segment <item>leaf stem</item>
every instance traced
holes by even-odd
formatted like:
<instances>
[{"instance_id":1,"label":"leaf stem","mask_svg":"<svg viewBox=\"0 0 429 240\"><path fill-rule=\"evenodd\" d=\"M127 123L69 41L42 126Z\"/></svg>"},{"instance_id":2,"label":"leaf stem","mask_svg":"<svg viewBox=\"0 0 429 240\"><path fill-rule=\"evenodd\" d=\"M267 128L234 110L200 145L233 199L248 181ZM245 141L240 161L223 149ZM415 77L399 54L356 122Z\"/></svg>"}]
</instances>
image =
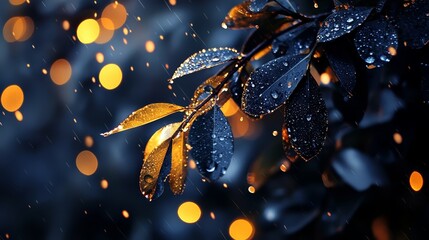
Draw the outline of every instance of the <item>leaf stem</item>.
<instances>
[{"instance_id":1,"label":"leaf stem","mask_svg":"<svg viewBox=\"0 0 429 240\"><path fill-rule=\"evenodd\" d=\"M248 54L239 56L238 59L235 60L221 69L215 76L225 76L221 83L211 92L209 96L208 96L196 106L192 108L192 112L183 120L181 126L176 130L172 136L175 138L192 119L199 110L208 102L213 98L219 94L220 92L229 81L236 71L237 71L242 67L249 62L254 55L269 45L273 41L275 37L292 30L302 25L306 21L302 21L282 31L273 34L272 36L261 43L250 52ZM313 52L315 48L310 51Z\"/></svg>"}]
</instances>

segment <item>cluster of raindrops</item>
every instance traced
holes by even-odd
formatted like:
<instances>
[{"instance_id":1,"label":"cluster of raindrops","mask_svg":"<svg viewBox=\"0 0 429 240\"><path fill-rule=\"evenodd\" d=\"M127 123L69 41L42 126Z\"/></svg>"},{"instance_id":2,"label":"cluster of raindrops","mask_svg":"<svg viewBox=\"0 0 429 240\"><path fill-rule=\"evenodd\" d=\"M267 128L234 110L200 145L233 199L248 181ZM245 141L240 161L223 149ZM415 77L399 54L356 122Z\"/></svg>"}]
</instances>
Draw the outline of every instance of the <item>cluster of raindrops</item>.
<instances>
[{"instance_id":1,"label":"cluster of raindrops","mask_svg":"<svg viewBox=\"0 0 429 240\"><path fill-rule=\"evenodd\" d=\"M357 50L361 58L368 64L373 65L377 67L381 67L385 63L390 61L393 55L398 47L398 37L394 28L387 21L383 20L375 20L377 21L366 22L358 31L355 36L354 41ZM395 49L394 51L391 49Z\"/></svg>"},{"instance_id":2,"label":"cluster of raindrops","mask_svg":"<svg viewBox=\"0 0 429 240\"><path fill-rule=\"evenodd\" d=\"M197 118L191 127L188 141L191 146L190 154L195 161L198 168L201 174L211 180L216 180L225 174L231 160L234 150L233 137L231 128L226 118L218 106L216 106L211 110Z\"/></svg>"},{"instance_id":3,"label":"cluster of raindrops","mask_svg":"<svg viewBox=\"0 0 429 240\"><path fill-rule=\"evenodd\" d=\"M313 77L309 76L305 82L303 79L287 103L285 111L285 124L287 128L288 138L291 139L291 145L295 150L303 159L308 160L317 155L324 143L326 136L328 125L328 120L327 109L324 100L321 95L319 88Z\"/></svg>"},{"instance_id":4,"label":"cluster of raindrops","mask_svg":"<svg viewBox=\"0 0 429 240\"><path fill-rule=\"evenodd\" d=\"M282 56L286 55L291 56L308 53L315 42L315 37L317 33L318 28L314 22L310 22L290 31L288 31L274 39L272 46L272 52L277 56Z\"/></svg>"},{"instance_id":5,"label":"cluster of raindrops","mask_svg":"<svg viewBox=\"0 0 429 240\"><path fill-rule=\"evenodd\" d=\"M224 63L239 57L240 55L236 49L230 48L212 48L210 49L204 49L194 54L185 60L177 69L173 75L171 82L173 80L200 70L207 69Z\"/></svg>"},{"instance_id":6,"label":"cluster of raindrops","mask_svg":"<svg viewBox=\"0 0 429 240\"><path fill-rule=\"evenodd\" d=\"M306 72L310 58L307 56L300 55L302 56L288 57L286 56L275 59L265 64L254 72L248 80L245 86L243 98L243 103L242 107L246 113L254 116L258 116L271 113L273 111L283 104L289 97Z\"/></svg>"},{"instance_id":7,"label":"cluster of raindrops","mask_svg":"<svg viewBox=\"0 0 429 240\"><path fill-rule=\"evenodd\" d=\"M321 27L318 34L317 38L319 42L326 42L331 41L344 35L350 32L362 24L367 18L371 12L373 8L361 7L356 7L352 8L346 9L341 9L333 13L326 18Z\"/></svg>"}]
</instances>

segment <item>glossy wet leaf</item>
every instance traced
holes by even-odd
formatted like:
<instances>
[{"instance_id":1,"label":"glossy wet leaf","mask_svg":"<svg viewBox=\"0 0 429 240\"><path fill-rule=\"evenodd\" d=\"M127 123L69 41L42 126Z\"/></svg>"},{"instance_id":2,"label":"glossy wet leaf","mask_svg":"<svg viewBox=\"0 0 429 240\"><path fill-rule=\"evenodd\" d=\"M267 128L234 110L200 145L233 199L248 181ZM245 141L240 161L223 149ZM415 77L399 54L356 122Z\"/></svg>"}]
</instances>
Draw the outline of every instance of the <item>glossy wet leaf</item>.
<instances>
[{"instance_id":1,"label":"glossy wet leaf","mask_svg":"<svg viewBox=\"0 0 429 240\"><path fill-rule=\"evenodd\" d=\"M252 12L259 12L263 9L265 5L268 1L269 0L250 0L249 3L248 9Z\"/></svg>"},{"instance_id":2,"label":"glossy wet leaf","mask_svg":"<svg viewBox=\"0 0 429 240\"><path fill-rule=\"evenodd\" d=\"M164 168L168 168L169 164L164 162L167 152L169 148L172 136L176 130L180 127L181 123L174 123L166 126L162 128L155 132L149 140L146 146L144 154L143 164L140 172L139 183L140 189L143 195L150 200L151 200L161 195L163 191L163 182L169 170Z\"/></svg>"},{"instance_id":3,"label":"glossy wet leaf","mask_svg":"<svg viewBox=\"0 0 429 240\"><path fill-rule=\"evenodd\" d=\"M188 58L178 67L173 75L172 80L176 79L181 77L201 70L211 68L223 64L236 58L240 55L235 49L231 48L212 48L210 49L204 49L192 55Z\"/></svg>"},{"instance_id":4,"label":"glossy wet leaf","mask_svg":"<svg viewBox=\"0 0 429 240\"><path fill-rule=\"evenodd\" d=\"M186 177L187 171L186 173L187 159L187 152L185 144L186 144L186 132L180 132L179 136L173 139L172 144L171 173L170 171L169 180L170 188L174 194L179 194L183 193L185 185Z\"/></svg>"},{"instance_id":5,"label":"glossy wet leaf","mask_svg":"<svg viewBox=\"0 0 429 240\"><path fill-rule=\"evenodd\" d=\"M285 123L290 141L294 150L305 160L309 160L316 156L321 150L324 144L327 135L328 125L328 118L327 109L324 100L321 95L318 85L311 75L309 75L306 80L301 82L293 94L289 99L286 105L285 112Z\"/></svg>"},{"instance_id":6,"label":"glossy wet leaf","mask_svg":"<svg viewBox=\"0 0 429 240\"><path fill-rule=\"evenodd\" d=\"M155 104L150 104L134 112L114 129L108 132L100 134L105 137L109 136L113 134L144 125L160 119L174 113L184 111L185 109L184 107L173 104L167 103L153 103Z\"/></svg>"},{"instance_id":7,"label":"glossy wet leaf","mask_svg":"<svg viewBox=\"0 0 429 240\"><path fill-rule=\"evenodd\" d=\"M352 31L363 23L367 18L371 12L373 8L361 7L356 7L352 8L346 9L341 9L333 13L326 18L321 27L318 33L317 38L319 42L326 42L331 41L340 37Z\"/></svg>"},{"instance_id":8,"label":"glossy wet leaf","mask_svg":"<svg viewBox=\"0 0 429 240\"><path fill-rule=\"evenodd\" d=\"M340 83L341 87L342 87L351 95L356 84L356 70L353 62L350 55L347 51L338 50L334 43L332 46L326 46L325 51L326 56L328 60L329 64Z\"/></svg>"},{"instance_id":9,"label":"glossy wet leaf","mask_svg":"<svg viewBox=\"0 0 429 240\"><path fill-rule=\"evenodd\" d=\"M398 14L398 22L400 27L400 31L402 38L406 41L406 45L412 48L421 48L426 45L429 41L429 3L425 0L416 0L414 3L407 5Z\"/></svg>"},{"instance_id":10,"label":"glossy wet leaf","mask_svg":"<svg viewBox=\"0 0 429 240\"><path fill-rule=\"evenodd\" d=\"M163 142L172 138L175 131L180 127L181 124L182 123L179 122L175 123L169 124L163 127L154 133L148 141L145 148L144 154L144 158L145 158L159 145Z\"/></svg>"},{"instance_id":11,"label":"glossy wet leaf","mask_svg":"<svg viewBox=\"0 0 429 240\"><path fill-rule=\"evenodd\" d=\"M234 145L233 137L230 125L218 106L215 106L213 109L202 115L197 118L192 125L189 134L189 143L191 146L190 154L195 161L199 171L201 174L211 180L216 180L225 174L233 155Z\"/></svg>"},{"instance_id":12,"label":"glossy wet leaf","mask_svg":"<svg viewBox=\"0 0 429 240\"><path fill-rule=\"evenodd\" d=\"M250 1L246 1L237 5L231 9L225 18L222 24L223 28L237 29L252 28L257 26L273 16L275 15L270 12L252 12L250 9Z\"/></svg>"},{"instance_id":13,"label":"glossy wet leaf","mask_svg":"<svg viewBox=\"0 0 429 240\"><path fill-rule=\"evenodd\" d=\"M343 180L345 182L356 190L359 191L363 191L367 189L373 185L379 186L383 185L387 181L386 176L380 164L376 162L376 160L368 156L357 150L349 148L342 151L334 158L332 165L334 169L337 173Z\"/></svg>"},{"instance_id":14,"label":"glossy wet leaf","mask_svg":"<svg viewBox=\"0 0 429 240\"><path fill-rule=\"evenodd\" d=\"M396 31L387 21L383 20L378 20L365 23L357 32L354 38L354 42L357 50L360 56L365 62L368 65L373 65L377 67L380 67L391 60L392 57L391 52L395 52L398 47L398 37Z\"/></svg>"},{"instance_id":15,"label":"glossy wet leaf","mask_svg":"<svg viewBox=\"0 0 429 240\"><path fill-rule=\"evenodd\" d=\"M291 56L301 54L308 54L310 50L316 41L316 36L318 29L314 22L310 22L296 28L290 31L286 32L275 39L272 44L272 50L275 55L279 57L284 55Z\"/></svg>"},{"instance_id":16,"label":"glossy wet leaf","mask_svg":"<svg viewBox=\"0 0 429 240\"><path fill-rule=\"evenodd\" d=\"M242 109L248 114L252 116L258 116L268 114L272 112L285 103L296 87L306 73L310 59L309 55L306 56L300 55L299 56L287 57L281 57L273 60L263 65L254 72L251 75L244 87Z\"/></svg>"}]
</instances>

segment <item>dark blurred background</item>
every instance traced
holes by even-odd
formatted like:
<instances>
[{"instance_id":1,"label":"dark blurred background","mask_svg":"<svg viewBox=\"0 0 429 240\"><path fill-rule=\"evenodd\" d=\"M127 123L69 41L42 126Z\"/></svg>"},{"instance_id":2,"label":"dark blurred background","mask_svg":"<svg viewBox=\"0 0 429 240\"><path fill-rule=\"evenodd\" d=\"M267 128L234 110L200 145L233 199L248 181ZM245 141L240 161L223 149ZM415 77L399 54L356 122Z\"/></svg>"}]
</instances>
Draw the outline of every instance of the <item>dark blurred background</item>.
<instances>
[{"instance_id":1,"label":"dark blurred background","mask_svg":"<svg viewBox=\"0 0 429 240\"><path fill-rule=\"evenodd\" d=\"M169 102L187 105L194 88L217 69L178 80L173 90L169 90L167 80L186 57L204 48L228 46L238 48L248 32L225 30L219 26L225 15L240 0L218 1L184 0L172 1L137 0L119 1L125 8L128 14L125 24L116 30L112 39L104 44L82 44L76 37L76 29L83 20L91 18L99 19L104 8L114 1L53 0L11 1L0 1L0 20L4 35L0 40L0 92L12 85L18 85L23 91L24 101L17 114L0 108L0 239L190 239L229 239L228 227L235 218L245 218L256 209L246 182L247 162L253 158L250 149L258 143L253 140L257 133L244 129L237 138L235 155L227 174L217 183L203 183L195 169L190 169L185 194L174 197L168 190L157 200L149 202L139 193L138 178L142 160L142 151L148 138L160 127L181 118L177 116L107 138L103 138L98 134L114 127L134 110L152 102ZM121 84L111 92L99 85L98 75L102 67L110 63L118 64L124 74ZM34 31L30 31L27 40L6 38L11 31L6 24L12 17L28 17L34 23ZM187 200L197 203L202 211L201 219L195 224L186 224L179 219L177 212L179 205ZM52 64L59 59L66 59L70 64L72 71L71 78L63 85L55 85L50 75ZM96 156L98 166L95 172L88 176L80 172L76 165L77 155L86 149ZM145 46L147 41L152 41L155 46L154 52L148 52ZM104 60L101 64L96 59L96 53L102 53ZM15 23L15 28L19 28L21 23Z\"/></svg>"},{"instance_id":2,"label":"dark blurred background","mask_svg":"<svg viewBox=\"0 0 429 240\"><path fill-rule=\"evenodd\" d=\"M428 188L423 187L423 179L427 177L427 144L429 109L418 100L422 75L427 80L429 63L417 59L427 59L429 47L409 52L400 47L397 56L387 68L370 70L358 64L359 79L355 97L349 101L336 94L333 85L322 87L325 101L330 113L330 132L325 144L326 148L316 159L308 162L285 157L282 146L282 111L278 111L257 122L243 115L231 100L222 108L231 125L235 140L234 156L226 173L217 183L203 181L191 160L184 195L174 196L166 186L163 196L149 203L140 193L138 181L142 160L142 152L148 139L160 127L181 119L180 114L131 130L103 138L99 134L115 127L133 111L150 103L163 102L187 105L196 86L218 71L218 67L177 79L172 88L167 81L183 60L200 49L216 47L232 47L239 49L252 30L225 30L220 25L230 8L242 1L161 0L84 1L80 0L4 0L0 2L0 23L3 31L0 40L0 239L228 239L245 236L257 239L425 239L429 228ZM99 75L102 69L112 63L121 69L122 81L110 91L106 89ZM98 37L91 26L80 36L77 29L85 29L83 21L94 18L101 29ZM181 204L194 202L199 208L182 212L178 210ZM416 60L425 70L419 73L405 63ZM108 80L114 82L118 74L107 72ZM189 216L199 220L193 224L184 223ZM342 114L351 118L334 121ZM313 1L306 1L305 6L313 7ZM319 1L320 7L332 1ZM341 50L337 40L332 46ZM346 150L336 153L342 145ZM96 43L83 44L85 40Z\"/></svg>"}]
</instances>

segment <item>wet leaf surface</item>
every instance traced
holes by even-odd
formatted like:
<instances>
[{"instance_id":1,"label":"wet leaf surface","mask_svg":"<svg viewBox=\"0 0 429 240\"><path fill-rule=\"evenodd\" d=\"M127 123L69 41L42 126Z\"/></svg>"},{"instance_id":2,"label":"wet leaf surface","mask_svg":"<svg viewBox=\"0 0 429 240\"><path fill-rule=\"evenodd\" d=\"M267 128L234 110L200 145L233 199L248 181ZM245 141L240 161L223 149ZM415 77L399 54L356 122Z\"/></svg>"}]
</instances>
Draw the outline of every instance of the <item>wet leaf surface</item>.
<instances>
[{"instance_id":1,"label":"wet leaf surface","mask_svg":"<svg viewBox=\"0 0 429 240\"><path fill-rule=\"evenodd\" d=\"M341 86L351 95L356 84L356 70L353 62L350 55L347 51L342 51L343 49L339 50L333 45L331 46L326 46L325 54L332 69L339 81Z\"/></svg>"},{"instance_id":2,"label":"wet leaf surface","mask_svg":"<svg viewBox=\"0 0 429 240\"><path fill-rule=\"evenodd\" d=\"M319 87L311 75L309 75L305 81L302 81L288 101L285 110L285 124L287 127L288 136L294 150L305 160L309 160L317 155L323 146L326 138L328 127L328 115L326 106L320 92Z\"/></svg>"},{"instance_id":3,"label":"wet leaf surface","mask_svg":"<svg viewBox=\"0 0 429 240\"><path fill-rule=\"evenodd\" d=\"M332 165L334 169L337 173L343 180L345 182L356 190L359 191L363 191L367 189L373 185L380 186L384 184L387 180L386 176L380 164L370 157L364 154L357 150L353 149L345 149L338 154L334 159Z\"/></svg>"},{"instance_id":4,"label":"wet leaf surface","mask_svg":"<svg viewBox=\"0 0 429 240\"><path fill-rule=\"evenodd\" d=\"M169 177L169 182L171 190L175 194L179 194L183 193L185 185L186 177L187 174L186 170L187 164L187 152L185 144L186 144L186 132L180 132L179 136L173 139L172 144L171 169Z\"/></svg>"},{"instance_id":5,"label":"wet leaf surface","mask_svg":"<svg viewBox=\"0 0 429 240\"><path fill-rule=\"evenodd\" d=\"M108 132L103 133L102 136L106 137L113 134L144 125L160 119L169 115L178 112L186 110L184 107L173 104L167 103L153 103L155 104L150 104L134 112L114 129Z\"/></svg>"},{"instance_id":6,"label":"wet leaf surface","mask_svg":"<svg viewBox=\"0 0 429 240\"><path fill-rule=\"evenodd\" d=\"M407 5L398 14L398 21L400 28L400 32L405 41L407 46L418 49L421 48L429 42L429 5L427 1L423 0L416 0L414 3Z\"/></svg>"},{"instance_id":7,"label":"wet leaf surface","mask_svg":"<svg viewBox=\"0 0 429 240\"><path fill-rule=\"evenodd\" d=\"M223 28L237 29L252 28L257 26L273 16L275 15L270 12L253 12L249 10L257 4L254 4L250 7L251 1L246 1L233 7L229 12L225 18L222 24Z\"/></svg>"},{"instance_id":8,"label":"wet leaf surface","mask_svg":"<svg viewBox=\"0 0 429 240\"><path fill-rule=\"evenodd\" d=\"M391 60L392 56L391 52L397 53L395 52L398 47L398 37L396 31L387 21L383 20L377 20L375 21L367 22L358 30L354 38L354 42L357 50L360 56L365 62L368 65L373 65L377 67L380 67Z\"/></svg>"},{"instance_id":9,"label":"wet leaf surface","mask_svg":"<svg viewBox=\"0 0 429 240\"><path fill-rule=\"evenodd\" d=\"M303 25L285 33L281 35L274 40L272 44L272 50L275 55L279 57L284 55L286 56L290 56L309 53L310 50L316 41L316 35L318 30L315 22L310 22Z\"/></svg>"},{"instance_id":10,"label":"wet leaf surface","mask_svg":"<svg viewBox=\"0 0 429 240\"><path fill-rule=\"evenodd\" d=\"M305 56L301 55L300 56L288 57L283 57L275 59L263 65L254 72L253 72L245 85L242 108L246 113L252 116L258 116L268 114L272 112L285 103L303 77L306 73L310 59L309 55Z\"/></svg>"},{"instance_id":11,"label":"wet leaf surface","mask_svg":"<svg viewBox=\"0 0 429 240\"><path fill-rule=\"evenodd\" d=\"M163 163L170 145L171 140L172 136L176 130L180 127L181 123L174 123L166 126L162 128L155 132L148 142L145 149L143 163L140 173L139 181L140 189L143 195L150 200L152 200L157 197L161 195L164 189L163 184L164 179L168 173L168 169L169 163Z\"/></svg>"},{"instance_id":12,"label":"wet leaf surface","mask_svg":"<svg viewBox=\"0 0 429 240\"><path fill-rule=\"evenodd\" d=\"M333 13L326 18L321 27L318 34L317 38L319 42L328 42L338 38L352 31L363 23L372 11L372 8L362 7L354 7L356 8L341 9Z\"/></svg>"},{"instance_id":13,"label":"wet leaf surface","mask_svg":"<svg viewBox=\"0 0 429 240\"><path fill-rule=\"evenodd\" d=\"M216 180L225 174L232 158L234 147L234 141L231 128L226 118L217 105L213 109L198 117L192 125L189 134L189 143L191 146L190 154L195 161L199 171L201 174L211 180Z\"/></svg>"},{"instance_id":14,"label":"wet leaf surface","mask_svg":"<svg viewBox=\"0 0 429 240\"><path fill-rule=\"evenodd\" d=\"M176 79L189 74L223 64L236 58L240 55L235 49L231 48L212 48L210 49L204 49L192 55L188 58L178 67L173 75L172 80Z\"/></svg>"}]
</instances>

